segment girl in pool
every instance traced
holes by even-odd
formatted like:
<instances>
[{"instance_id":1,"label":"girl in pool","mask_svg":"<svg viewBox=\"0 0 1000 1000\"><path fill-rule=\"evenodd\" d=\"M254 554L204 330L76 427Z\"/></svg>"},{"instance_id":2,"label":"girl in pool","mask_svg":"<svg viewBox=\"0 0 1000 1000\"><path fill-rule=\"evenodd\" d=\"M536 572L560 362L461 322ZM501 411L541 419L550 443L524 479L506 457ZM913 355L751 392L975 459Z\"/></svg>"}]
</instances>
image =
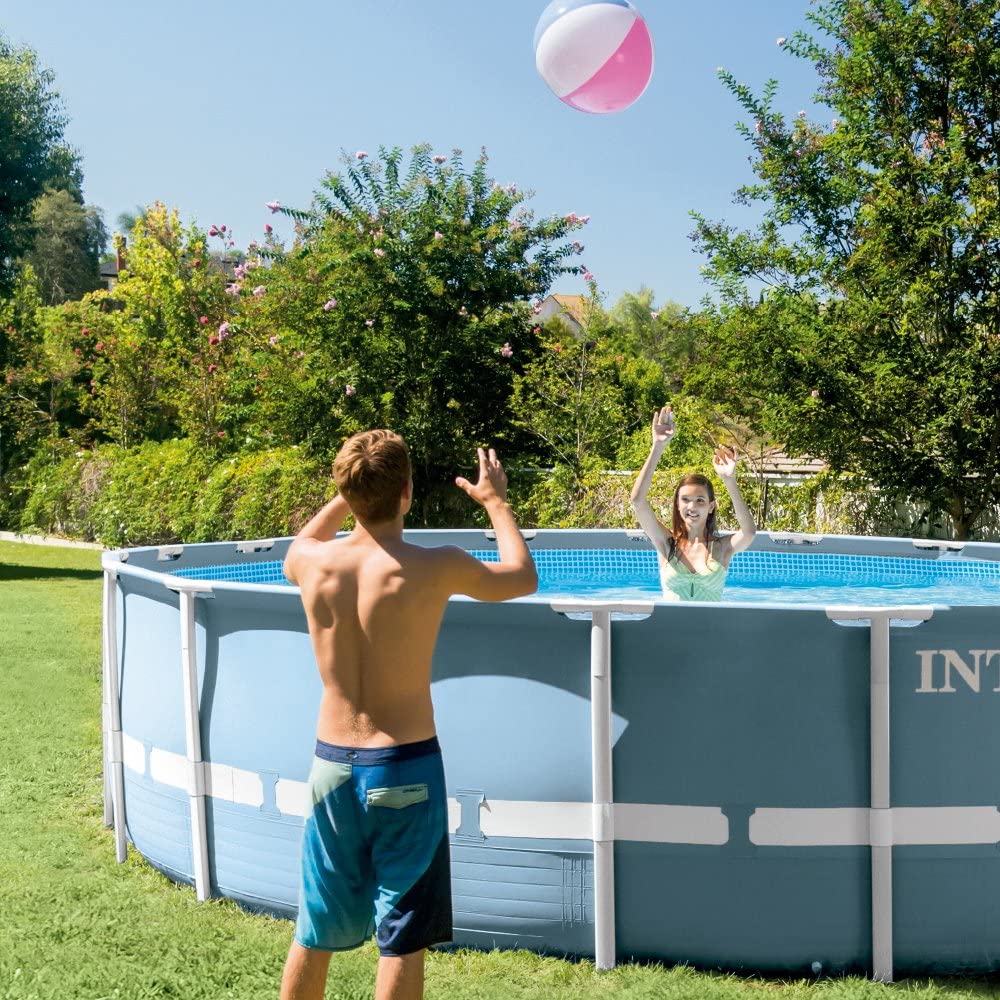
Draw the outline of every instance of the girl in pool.
<instances>
[{"instance_id":1,"label":"girl in pool","mask_svg":"<svg viewBox=\"0 0 1000 1000\"><path fill-rule=\"evenodd\" d=\"M647 499L653 473L666 446L674 435L676 427L669 404L653 414L651 451L638 476L631 492L631 502L639 522L657 551L662 591L667 600L720 601L729 564L734 554L749 548L757 527L736 483L737 454L733 448L716 448L712 466L730 493L740 530L728 535L719 535L715 528L716 505L713 487L709 478L696 474L685 475L680 481L673 497L671 528L667 528L655 515Z\"/></svg>"}]
</instances>

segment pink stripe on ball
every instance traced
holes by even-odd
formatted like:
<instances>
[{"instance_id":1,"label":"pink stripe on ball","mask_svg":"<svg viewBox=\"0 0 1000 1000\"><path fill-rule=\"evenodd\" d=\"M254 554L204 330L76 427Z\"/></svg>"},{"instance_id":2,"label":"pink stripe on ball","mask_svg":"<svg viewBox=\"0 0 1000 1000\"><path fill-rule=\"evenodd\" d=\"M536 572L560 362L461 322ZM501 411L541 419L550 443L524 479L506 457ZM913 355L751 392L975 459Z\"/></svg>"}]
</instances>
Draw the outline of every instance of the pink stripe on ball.
<instances>
[{"instance_id":1,"label":"pink stripe on ball","mask_svg":"<svg viewBox=\"0 0 1000 1000\"><path fill-rule=\"evenodd\" d=\"M562 101L574 108L588 113L601 114L623 110L640 97L650 82L653 68L653 45L647 26L641 18L637 18L625 39L606 63L588 80L574 91L561 97Z\"/></svg>"}]
</instances>

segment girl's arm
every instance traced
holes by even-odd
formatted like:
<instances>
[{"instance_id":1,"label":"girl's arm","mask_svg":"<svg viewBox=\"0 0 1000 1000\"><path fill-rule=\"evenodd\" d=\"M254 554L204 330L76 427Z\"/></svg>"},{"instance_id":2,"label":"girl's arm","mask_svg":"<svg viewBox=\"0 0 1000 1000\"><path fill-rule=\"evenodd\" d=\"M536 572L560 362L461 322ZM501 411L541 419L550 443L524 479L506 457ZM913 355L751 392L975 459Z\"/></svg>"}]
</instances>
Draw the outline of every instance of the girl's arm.
<instances>
[{"instance_id":1,"label":"girl's arm","mask_svg":"<svg viewBox=\"0 0 1000 1000\"><path fill-rule=\"evenodd\" d=\"M654 546L665 557L668 553L669 537L648 503L647 496L655 469L667 445L674 435L676 429L671 407L667 406L654 412L652 424L652 445L649 455L642 467L633 486L630 497L633 509L640 524Z\"/></svg>"},{"instance_id":2,"label":"girl's arm","mask_svg":"<svg viewBox=\"0 0 1000 1000\"><path fill-rule=\"evenodd\" d=\"M735 474L738 457L734 449L722 447L716 450L713 459L713 467L723 482L731 498L740 529L728 537L732 555L749 548L756 534L756 526L751 513L739 489Z\"/></svg>"}]
</instances>

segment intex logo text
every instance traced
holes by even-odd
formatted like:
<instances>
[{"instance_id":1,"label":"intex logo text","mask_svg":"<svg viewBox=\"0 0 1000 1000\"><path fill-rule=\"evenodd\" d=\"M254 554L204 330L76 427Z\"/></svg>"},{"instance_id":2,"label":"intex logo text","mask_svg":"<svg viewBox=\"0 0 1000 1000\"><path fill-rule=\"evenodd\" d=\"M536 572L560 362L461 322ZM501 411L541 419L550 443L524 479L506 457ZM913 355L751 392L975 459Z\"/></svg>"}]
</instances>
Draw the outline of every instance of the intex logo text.
<instances>
[{"instance_id":1,"label":"intex logo text","mask_svg":"<svg viewBox=\"0 0 1000 1000\"><path fill-rule=\"evenodd\" d=\"M918 650L917 655L920 659L920 686L916 689L916 693L953 693L957 690L952 681L956 677L975 693L980 693L983 673L988 670L994 658L1000 656L1000 649L969 649L967 654L959 655L958 651L950 649L939 650ZM997 671L997 686L989 690L1000 693L1000 669ZM943 681L943 686L934 686L935 679Z\"/></svg>"}]
</instances>

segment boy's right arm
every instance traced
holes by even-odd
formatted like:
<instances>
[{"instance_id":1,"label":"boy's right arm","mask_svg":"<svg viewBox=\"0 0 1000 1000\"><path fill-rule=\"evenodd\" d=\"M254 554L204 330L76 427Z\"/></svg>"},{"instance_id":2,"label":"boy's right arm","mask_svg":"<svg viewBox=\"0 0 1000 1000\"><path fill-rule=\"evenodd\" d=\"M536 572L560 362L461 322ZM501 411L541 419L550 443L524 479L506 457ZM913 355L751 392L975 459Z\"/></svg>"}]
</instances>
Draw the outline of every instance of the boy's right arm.
<instances>
[{"instance_id":1,"label":"boy's right arm","mask_svg":"<svg viewBox=\"0 0 1000 1000\"><path fill-rule=\"evenodd\" d=\"M449 592L463 594L482 601L500 601L533 593L538 588L537 572L531 555L520 533L512 511L506 500L506 475L492 448L488 453L479 448L479 481L474 485L459 476L455 483L486 510L495 532L500 559L499 563L484 563L460 549L449 547L443 550L447 574L446 583Z\"/></svg>"}]
</instances>

